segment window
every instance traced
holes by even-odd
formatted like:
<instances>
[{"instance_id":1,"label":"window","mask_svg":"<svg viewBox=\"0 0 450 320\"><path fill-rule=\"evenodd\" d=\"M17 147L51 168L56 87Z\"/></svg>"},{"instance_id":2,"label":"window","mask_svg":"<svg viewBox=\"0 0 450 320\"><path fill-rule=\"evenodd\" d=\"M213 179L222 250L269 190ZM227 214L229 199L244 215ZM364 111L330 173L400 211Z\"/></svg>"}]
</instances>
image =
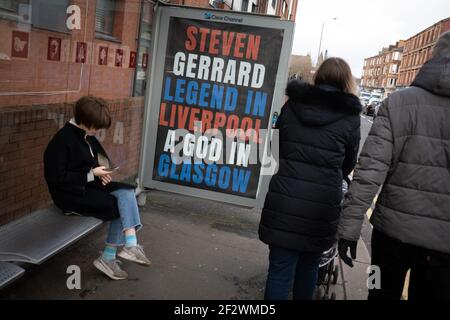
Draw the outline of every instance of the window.
<instances>
[{"instance_id":1,"label":"window","mask_svg":"<svg viewBox=\"0 0 450 320\"><path fill-rule=\"evenodd\" d=\"M247 0L243 0L242 3L241 11L245 12L249 11L248 10L249 1Z\"/></svg>"},{"instance_id":2,"label":"window","mask_svg":"<svg viewBox=\"0 0 450 320\"><path fill-rule=\"evenodd\" d=\"M401 58L401 53L399 52L394 52L393 55L393 60L400 60Z\"/></svg>"},{"instance_id":3,"label":"window","mask_svg":"<svg viewBox=\"0 0 450 320\"><path fill-rule=\"evenodd\" d=\"M95 28L96 32L102 34L112 36L114 28L114 20L116 5L116 0L97 0L96 5Z\"/></svg>"},{"instance_id":4,"label":"window","mask_svg":"<svg viewBox=\"0 0 450 320\"><path fill-rule=\"evenodd\" d=\"M390 72L393 73L397 73L398 69L398 65L397 64L393 64L392 63Z\"/></svg>"},{"instance_id":5,"label":"window","mask_svg":"<svg viewBox=\"0 0 450 320\"><path fill-rule=\"evenodd\" d=\"M252 3L252 7L251 11L252 13L256 13L256 8L257 8L256 4Z\"/></svg>"},{"instance_id":6,"label":"window","mask_svg":"<svg viewBox=\"0 0 450 320\"><path fill-rule=\"evenodd\" d=\"M30 16L31 18L31 7L28 0L0 0L0 18L11 20L16 22L31 23Z\"/></svg>"},{"instance_id":7,"label":"window","mask_svg":"<svg viewBox=\"0 0 450 320\"><path fill-rule=\"evenodd\" d=\"M70 5L69 0L34 0L30 2L32 7L32 23L34 27L46 29L54 31L65 32L69 31L66 25L67 15L66 11L69 5Z\"/></svg>"},{"instance_id":8,"label":"window","mask_svg":"<svg viewBox=\"0 0 450 320\"><path fill-rule=\"evenodd\" d=\"M277 0L272 0L271 5L275 10L276 6Z\"/></svg>"},{"instance_id":9,"label":"window","mask_svg":"<svg viewBox=\"0 0 450 320\"><path fill-rule=\"evenodd\" d=\"M396 83L395 78L389 78L388 85L389 87L393 87L395 84Z\"/></svg>"},{"instance_id":10,"label":"window","mask_svg":"<svg viewBox=\"0 0 450 320\"><path fill-rule=\"evenodd\" d=\"M19 6L22 4L28 4L28 0L21 1L15 0L0 0L0 9L18 14L19 12Z\"/></svg>"},{"instance_id":11,"label":"window","mask_svg":"<svg viewBox=\"0 0 450 320\"><path fill-rule=\"evenodd\" d=\"M70 0L0 0L0 17L20 22L31 23L34 27L59 32L69 32L66 26L67 15L66 10L70 4Z\"/></svg>"},{"instance_id":12,"label":"window","mask_svg":"<svg viewBox=\"0 0 450 320\"><path fill-rule=\"evenodd\" d=\"M216 8L220 8L218 9L222 8L222 4L225 2L222 0L209 0L209 4L213 7Z\"/></svg>"}]
</instances>

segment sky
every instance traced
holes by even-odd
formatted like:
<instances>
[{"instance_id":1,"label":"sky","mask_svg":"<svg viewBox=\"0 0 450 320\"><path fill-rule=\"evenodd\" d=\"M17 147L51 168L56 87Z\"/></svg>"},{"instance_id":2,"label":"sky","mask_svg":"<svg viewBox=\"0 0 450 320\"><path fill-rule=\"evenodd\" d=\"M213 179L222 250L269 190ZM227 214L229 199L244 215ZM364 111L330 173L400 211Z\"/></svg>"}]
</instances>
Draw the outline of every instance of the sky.
<instances>
[{"instance_id":1,"label":"sky","mask_svg":"<svg viewBox=\"0 0 450 320\"><path fill-rule=\"evenodd\" d=\"M328 50L329 56L335 56L343 58L350 64L354 76L361 77L364 59L378 54L381 49L401 39L405 40L437 22L450 16L450 0L298 0L298 6L292 53L302 55L311 54L314 63L317 59L322 25L325 20L322 44L322 51ZM332 20L335 16L338 20Z\"/></svg>"}]
</instances>

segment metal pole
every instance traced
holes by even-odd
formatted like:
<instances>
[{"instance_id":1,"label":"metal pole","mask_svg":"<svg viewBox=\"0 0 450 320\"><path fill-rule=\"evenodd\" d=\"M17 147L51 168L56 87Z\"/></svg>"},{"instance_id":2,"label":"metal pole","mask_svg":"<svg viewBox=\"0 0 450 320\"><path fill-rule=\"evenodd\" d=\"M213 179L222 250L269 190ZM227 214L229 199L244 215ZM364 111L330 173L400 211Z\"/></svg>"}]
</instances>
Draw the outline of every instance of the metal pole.
<instances>
[{"instance_id":1,"label":"metal pole","mask_svg":"<svg viewBox=\"0 0 450 320\"><path fill-rule=\"evenodd\" d=\"M323 36L325 21L327 20L324 20L322 24L321 36L320 39L319 50L316 63L316 65L318 61L321 53L321 49ZM329 20L337 20L338 18L336 17L331 19Z\"/></svg>"},{"instance_id":2,"label":"metal pole","mask_svg":"<svg viewBox=\"0 0 450 320\"><path fill-rule=\"evenodd\" d=\"M316 64L318 63L321 51L322 42L324 27L325 21L323 21L322 26L320 40L318 54Z\"/></svg>"}]
</instances>

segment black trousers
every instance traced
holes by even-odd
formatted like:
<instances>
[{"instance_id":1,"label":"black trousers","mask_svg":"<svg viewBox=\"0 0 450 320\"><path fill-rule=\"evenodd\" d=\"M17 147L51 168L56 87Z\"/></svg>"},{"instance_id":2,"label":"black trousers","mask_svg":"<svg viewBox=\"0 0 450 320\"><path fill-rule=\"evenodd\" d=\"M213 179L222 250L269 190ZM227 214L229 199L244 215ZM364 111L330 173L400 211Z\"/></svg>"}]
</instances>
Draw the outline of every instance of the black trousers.
<instances>
[{"instance_id":1,"label":"black trousers","mask_svg":"<svg viewBox=\"0 0 450 320\"><path fill-rule=\"evenodd\" d=\"M405 279L408 269L411 269L410 276L408 296L408 300L450 300L450 254L430 250L403 243L381 232L374 229L372 236L372 265L379 266L381 273L381 289L375 289L369 290L369 300L400 300L402 293Z\"/></svg>"}]
</instances>

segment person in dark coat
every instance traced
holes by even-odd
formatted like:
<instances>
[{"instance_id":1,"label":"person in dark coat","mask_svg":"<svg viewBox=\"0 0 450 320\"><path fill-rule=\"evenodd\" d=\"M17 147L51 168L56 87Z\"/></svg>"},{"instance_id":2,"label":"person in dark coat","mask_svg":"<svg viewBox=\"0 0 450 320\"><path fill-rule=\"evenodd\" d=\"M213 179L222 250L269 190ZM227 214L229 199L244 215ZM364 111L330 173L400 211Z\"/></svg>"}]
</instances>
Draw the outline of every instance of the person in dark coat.
<instances>
[{"instance_id":1,"label":"person in dark coat","mask_svg":"<svg viewBox=\"0 0 450 320\"><path fill-rule=\"evenodd\" d=\"M379 284L374 283L369 290L368 300L401 300L406 274L410 268L410 278L408 292L408 300L450 300L450 81L450 30L439 37L434 49L432 58L424 64L410 87L393 93L384 100L361 153L352 184L344 203L344 209L338 230L340 254L343 261L352 266L352 258L356 258L356 243L360 236L364 216L381 187L380 193L370 220L373 227L372 239L371 264L378 267L381 275ZM349 247L352 254L351 259L347 254Z\"/></svg>"},{"instance_id":2,"label":"person in dark coat","mask_svg":"<svg viewBox=\"0 0 450 320\"><path fill-rule=\"evenodd\" d=\"M48 188L55 205L65 212L73 212L80 215L95 217L105 221L111 221L105 250L99 258L94 261L94 266L111 278L117 280L127 278L127 273L121 269L116 258L117 247L125 246L118 255L123 258L144 265L151 264L141 246L137 244L136 232L142 227L133 185L112 181L112 176L115 169L107 154L95 136L97 130L110 127L111 119L107 105L103 99L92 97L83 97L74 105L74 116L50 141L44 153L44 173Z\"/></svg>"},{"instance_id":3,"label":"person in dark coat","mask_svg":"<svg viewBox=\"0 0 450 320\"><path fill-rule=\"evenodd\" d=\"M262 213L259 229L259 238L270 247L269 268L265 294L265 298L270 300L287 299L294 279L293 299L312 299L318 275L320 257L323 251L330 249L334 245L341 208L343 178L350 174L356 163L360 139L360 115L362 108L358 97L354 95L356 88L349 65L341 58L331 58L324 61L316 73L313 85L297 80L292 81L288 84L286 92L289 99L283 107L276 124L279 134L279 143L280 155L278 172L272 177Z\"/></svg>"}]
</instances>

